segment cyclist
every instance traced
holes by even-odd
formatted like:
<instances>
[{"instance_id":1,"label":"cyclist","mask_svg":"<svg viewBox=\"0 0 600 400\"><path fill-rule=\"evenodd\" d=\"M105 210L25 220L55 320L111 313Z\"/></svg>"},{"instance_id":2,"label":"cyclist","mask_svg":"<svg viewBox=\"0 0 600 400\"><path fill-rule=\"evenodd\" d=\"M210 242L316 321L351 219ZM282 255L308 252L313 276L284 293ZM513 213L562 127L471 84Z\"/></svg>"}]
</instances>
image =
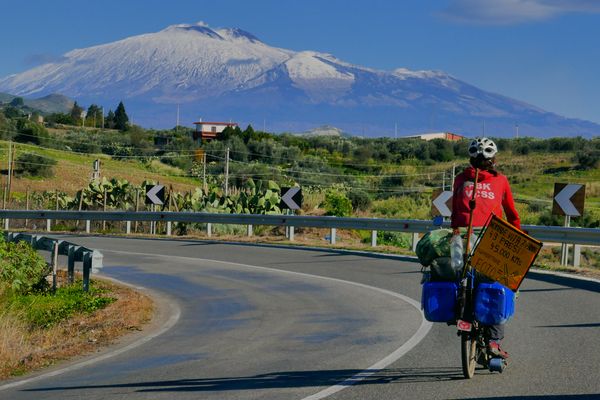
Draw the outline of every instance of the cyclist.
<instances>
[{"instance_id":1,"label":"cyclist","mask_svg":"<svg viewBox=\"0 0 600 400\"><path fill-rule=\"evenodd\" d=\"M496 170L496 162L497 146L493 141L485 137L474 139L469 145L468 150L471 165L455 178L451 220L451 226L455 234L459 234L459 228L469 226L470 202L475 188L475 201L472 219L473 228L483 227L492 213L502 218L503 209L509 223L520 229L520 219L514 205L514 201L508 180L505 176ZM504 324L488 326L489 336L488 352L497 357L508 358L508 353L501 349L500 343L504 338ZM473 188L477 168L479 170L477 187Z\"/></svg>"}]
</instances>

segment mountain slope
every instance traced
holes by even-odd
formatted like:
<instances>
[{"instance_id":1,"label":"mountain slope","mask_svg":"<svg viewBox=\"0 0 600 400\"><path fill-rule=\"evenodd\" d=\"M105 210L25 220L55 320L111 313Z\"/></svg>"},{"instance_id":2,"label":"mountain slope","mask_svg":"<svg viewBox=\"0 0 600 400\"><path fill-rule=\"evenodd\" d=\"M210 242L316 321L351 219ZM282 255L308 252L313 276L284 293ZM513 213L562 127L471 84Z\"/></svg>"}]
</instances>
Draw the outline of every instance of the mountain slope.
<instances>
[{"instance_id":1,"label":"mountain slope","mask_svg":"<svg viewBox=\"0 0 600 400\"><path fill-rule=\"evenodd\" d=\"M63 95L54 93L40 98L24 98L24 105L30 109L44 114L59 113L69 113L74 104L73 100ZM15 98L20 96L17 96L5 93L0 93L0 103L10 103Z\"/></svg>"},{"instance_id":2,"label":"mountain slope","mask_svg":"<svg viewBox=\"0 0 600 400\"><path fill-rule=\"evenodd\" d=\"M111 43L68 52L60 60L0 79L0 90L27 96L61 93L77 99L81 103L103 104L107 109L122 99L136 123L160 127L174 126L176 104L181 106L181 121L191 121L197 118L235 120L241 123L251 123L275 131L285 130L302 131L325 124L333 125L354 133L380 136L392 133L396 125L401 134L430 130L454 131L469 135L480 134L484 125L486 134L510 136L518 123L522 135L596 135L600 133L600 126L586 121L565 118L524 103L479 89L442 72L409 70L381 71L350 64L337 59L332 55L310 51L297 52L268 46L253 35L238 29L212 29L204 24L171 26L159 32L135 36Z\"/></svg>"}]
</instances>

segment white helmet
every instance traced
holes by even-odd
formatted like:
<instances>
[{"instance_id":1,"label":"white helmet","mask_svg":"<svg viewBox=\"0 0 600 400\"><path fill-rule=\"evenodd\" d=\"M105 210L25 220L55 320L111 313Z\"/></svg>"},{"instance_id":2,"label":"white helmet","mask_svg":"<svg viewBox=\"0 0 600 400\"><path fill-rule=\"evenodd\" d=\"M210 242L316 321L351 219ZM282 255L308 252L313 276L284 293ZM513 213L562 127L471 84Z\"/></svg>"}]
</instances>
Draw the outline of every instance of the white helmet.
<instances>
[{"instance_id":1,"label":"white helmet","mask_svg":"<svg viewBox=\"0 0 600 400\"><path fill-rule=\"evenodd\" d=\"M492 140L485 137L481 137L483 138L478 138L472 141L469 146L468 151L470 157L476 157L481 154L482 154L485 159L489 159L494 157L497 152L497 146Z\"/></svg>"}]
</instances>

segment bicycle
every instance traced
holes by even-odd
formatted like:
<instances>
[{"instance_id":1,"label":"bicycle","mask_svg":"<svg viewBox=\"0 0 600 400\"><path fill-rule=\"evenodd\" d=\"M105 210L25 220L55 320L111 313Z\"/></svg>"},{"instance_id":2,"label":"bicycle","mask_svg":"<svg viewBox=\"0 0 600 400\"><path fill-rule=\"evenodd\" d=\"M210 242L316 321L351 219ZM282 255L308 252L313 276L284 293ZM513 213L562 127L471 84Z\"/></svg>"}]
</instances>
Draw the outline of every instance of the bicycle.
<instances>
[{"instance_id":1,"label":"bicycle","mask_svg":"<svg viewBox=\"0 0 600 400\"><path fill-rule=\"evenodd\" d=\"M461 339L461 353L462 371L465 378L470 379L474 376L477 364L494 372L498 372L502 373L507 365L507 361L499 357L493 357L487 352L489 335L486 326L476 319L474 306L475 302L474 296L475 292L476 275L474 270L468 264L464 267L467 271L465 277L460 283L459 293L457 301L458 305L457 333Z\"/></svg>"}]
</instances>

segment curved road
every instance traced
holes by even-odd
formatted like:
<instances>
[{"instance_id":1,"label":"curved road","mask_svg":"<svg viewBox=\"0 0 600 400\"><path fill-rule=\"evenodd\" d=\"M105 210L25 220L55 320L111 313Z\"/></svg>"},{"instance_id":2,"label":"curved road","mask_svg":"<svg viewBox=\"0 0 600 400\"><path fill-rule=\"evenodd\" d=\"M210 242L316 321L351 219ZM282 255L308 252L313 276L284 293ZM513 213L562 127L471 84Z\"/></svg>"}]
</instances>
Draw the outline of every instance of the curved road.
<instances>
[{"instance_id":1,"label":"curved road","mask_svg":"<svg viewBox=\"0 0 600 400\"><path fill-rule=\"evenodd\" d=\"M109 357L89 361L84 365L69 365L0 386L0 399L97 399L116 398L139 399L158 398L199 399L300 399L525 398L600 398L600 283L530 272L521 289L515 318L508 324L505 346L511 354L510 367L502 374L479 370L474 380L462 380L459 345L455 327L424 322L416 306L420 297L420 266L411 259L329 251L320 251L253 245L143 239L77 237L70 240L104 252L103 274L160 293L168 305L166 324L174 325L159 335Z\"/></svg>"}]
</instances>

